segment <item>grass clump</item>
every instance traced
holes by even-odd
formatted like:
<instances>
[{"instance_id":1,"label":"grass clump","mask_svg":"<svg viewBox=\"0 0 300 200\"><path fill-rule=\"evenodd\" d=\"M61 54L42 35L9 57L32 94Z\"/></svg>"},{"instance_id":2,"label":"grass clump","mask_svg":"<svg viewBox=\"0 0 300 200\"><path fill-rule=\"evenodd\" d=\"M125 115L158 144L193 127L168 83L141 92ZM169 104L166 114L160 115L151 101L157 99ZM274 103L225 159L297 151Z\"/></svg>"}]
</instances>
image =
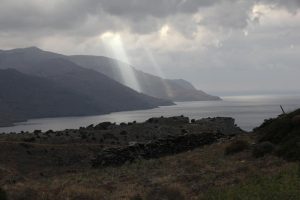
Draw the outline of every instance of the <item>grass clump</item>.
<instances>
[{"instance_id":1,"label":"grass clump","mask_svg":"<svg viewBox=\"0 0 300 200\"><path fill-rule=\"evenodd\" d=\"M138 194L136 195L134 195L134 196L129 199L131 200L143 200L143 198Z\"/></svg>"},{"instance_id":2,"label":"grass clump","mask_svg":"<svg viewBox=\"0 0 300 200\"><path fill-rule=\"evenodd\" d=\"M250 146L248 142L244 140L238 140L234 141L226 147L225 151L225 155L230 155L241 152L249 148L249 146Z\"/></svg>"},{"instance_id":3,"label":"grass clump","mask_svg":"<svg viewBox=\"0 0 300 200\"><path fill-rule=\"evenodd\" d=\"M274 146L271 142L265 141L267 142L262 142L254 146L254 147L252 151L252 155L257 158L265 156L267 154L268 154L272 153L275 147Z\"/></svg>"},{"instance_id":4,"label":"grass clump","mask_svg":"<svg viewBox=\"0 0 300 200\"><path fill-rule=\"evenodd\" d=\"M300 178L298 175L298 166L294 166L290 169L282 172L274 176L269 177L267 176L263 177L255 176L251 179L245 183L232 186L228 186L227 188L217 189L212 190L207 193L203 199L214 200L242 200L246 199L257 200L280 200L284 199L295 200L299 200L300 196Z\"/></svg>"},{"instance_id":5,"label":"grass clump","mask_svg":"<svg viewBox=\"0 0 300 200\"><path fill-rule=\"evenodd\" d=\"M0 200L7 200L7 195L5 191L1 188L0 189Z\"/></svg>"},{"instance_id":6,"label":"grass clump","mask_svg":"<svg viewBox=\"0 0 300 200\"><path fill-rule=\"evenodd\" d=\"M253 130L258 134L258 142L262 142L269 141L277 146L276 154L286 159L286 160L295 161L297 160L300 161L300 124L297 120L300 116L300 109L288 114L282 115L275 119L271 119L266 121L259 127Z\"/></svg>"},{"instance_id":7,"label":"grass clump","mask_svg":"<svg viewBox=\"0 0 300 200\"><path fill-rule=\"evenodd\" d=\"M182 193L176 188L169 187L163 186L162 187L156 188L153 189L148 192L146 196L145 200L183 200L185 199Z\"/></svg>"}]
</instances>

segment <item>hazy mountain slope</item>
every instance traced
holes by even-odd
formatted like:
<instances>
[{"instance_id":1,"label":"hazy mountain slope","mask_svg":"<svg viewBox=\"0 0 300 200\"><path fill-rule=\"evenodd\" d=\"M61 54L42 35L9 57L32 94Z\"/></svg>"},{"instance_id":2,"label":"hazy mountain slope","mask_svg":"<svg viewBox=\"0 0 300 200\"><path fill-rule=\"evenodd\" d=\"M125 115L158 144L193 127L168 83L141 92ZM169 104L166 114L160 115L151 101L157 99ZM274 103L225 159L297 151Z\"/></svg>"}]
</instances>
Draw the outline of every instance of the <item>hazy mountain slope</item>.
<instances>
[{"instance_id":1,"label":"hazy mountain slope","mask_svg":"<svg viewBox=\"0 0 300 200\"><path fill-rule=\"evenodd\" d=\"M69 56L70 60L84 67L92 69L100 72L121 83L125 85L130 86L126 81L122 75L122 69L128 70L132 71L133 75L136 79L142 92L151 96L166 99L170 99L174 101L190 101L213 100L220 100L220 98L215 96L210 95L204 92L193 87L190 83L186 81L181 79L177 80L163 79L159 77L137 70L126 64L110 58L98 56L89 56L80 55L76 56Z\"/></svg>"},{"instance_id":2,"label":"hazy mountain slope","mask_svg":"<svg viewBox=\"0 0 300 200\"><path fill-rule=\"evenodd\" d=\"M163 99L169 99L175 101L187 101L210 100L220 100L220 97L213 96L195 88L188 82L184 80L173 80L165 79L146 73L139 71L124 63L110 58L98 56L66 56L59 54L40 50L34 46L29 48L21 49L15 49L7 51L0 51L0 68L15 68L21 71L31 73L30 68L32 64L55 58L62 58L67 59L83 67L95 70L109 77L122 84L130 87L125 78L121 69L130 69L133 73L133 77L135 77L141 91L146 94L155 97ZM132 77L127 77L128 79L132 79Z\"/></svg>"},{"instance_id":3,"label":"hazy mountain slope","mask_svg":"<svg viewBox=\"0 0 300 200\"><path fill-rule=\"evenodd\" d=\"M7 69L5 70L0 70L0 125L6 125L12 122L25 120L29 118L45 117L68 116L95 114L101 111L99 107L91 102L89 99L84 96L77 94L62 87L46 79L32 76L21 73L13 69Z\"/></svg>"},{"instance_id":4,"label":"hazy mountain slope","mask_svg":"<svg viewBox=\"0 0 300 200\"><path fill-rule=\"evenodd\" d=\"M73 93L81 96L75 98L78 99L78 105L73 107L74 111L70 113L63 109L57 115L49 110L43 110L41 109L45 116L62 116L88 114L100 114L117 111L144 109L152 108L163 105L171 105L172 102L148 96L137 92L127 87L100 73L93 70L84 68L75 64L68 60L63 59L65 56L48 52L46 52L36 48L27 48L0 52L0 69L14 68L23 73L40 77L47 79L58 87L61 87L73 94ZM54 90L49 96L49 100L54 99L56 95ZM26 100L30 102L36 100L29 95ZM39 87L38 79L31 87ZM72 102L74 98L70 96L66 101ZM92 105L92 108L86 107L85 103ZM12 88L12 93L15 92L16 88ZM25 94L28 91L23 90ZM44 104L40 104L41 108ZM13 95L11 100L14 100Z\"/></svg>"},{"instance_id":5,"label":"hazy mountain slope","mask_svg":"<svg viewBox=\"0 0 300 200\"><path fill-rule=\"evenodd\" d=\"M28 48L23 48L8 50L4 50L0 51L0 68L10 68L21 69L24 71L28 68L30 68L33 63L37 63L42 61L44 60L48 60L53 58L64 57L63 55L58 54L41 50L41 49L34 47L30 47Z\"/></svg>"},{"instance_id":6,"label":"hazy mountain slope","mask_svg":"<svg viewBox=\"0 0 300 200\"><path fill-rule=\"evenodd\" d=\"M76 91L78 93L88 97L96 104L100 106L102 112L107 112L127 110L152 108L161 105L170 105L171 102L154 98L137 92L117 82L102 74L95 71L83 68L65 59L58 58L56 59L47 60L36 64L31 67L30 72L35 75L48 78L60 85L72 91Z\"/></svg>"}]
</instances>

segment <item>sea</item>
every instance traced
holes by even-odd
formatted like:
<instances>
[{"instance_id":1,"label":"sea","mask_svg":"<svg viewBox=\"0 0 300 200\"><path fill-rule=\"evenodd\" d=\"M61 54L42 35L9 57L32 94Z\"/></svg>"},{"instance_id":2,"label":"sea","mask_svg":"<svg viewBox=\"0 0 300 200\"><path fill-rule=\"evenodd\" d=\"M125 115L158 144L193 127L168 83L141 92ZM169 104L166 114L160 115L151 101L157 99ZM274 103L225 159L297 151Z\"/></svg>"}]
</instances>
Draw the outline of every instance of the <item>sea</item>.
<instances>
[{"instance_id":1,"label":"sea","mask_svg":"<svg viewBox=\"0 0 300 200\"><path fill-rule=\"evenodd\" d=\"M300 107L300 95L250 95L246 96L228 96L222 97L223 101L204 101L182 102L175 102L177 105L169 106L164 106L153 109L121 112L117 112L109 114L92 116L72 117L47 118L31 119L25 122L17 123L11 127L4 127L0 128L0 133L9 133L13 132L18 133L22 131L29 131L40 130L44 131L51 130L57 131L67 129L75 129L93 124L95 125L106 121L119 123L124 122L130 122L134 121L138 122L142 122L152 117L160 117L177 116L182 115L195 119L210 117L231 117L235 119L235 123L241 128L246 131L250 131L261 124L267 119L276 117L282 113L280 106L281 105L285 112L290 112Z\"/></svg>"}]
</instances>

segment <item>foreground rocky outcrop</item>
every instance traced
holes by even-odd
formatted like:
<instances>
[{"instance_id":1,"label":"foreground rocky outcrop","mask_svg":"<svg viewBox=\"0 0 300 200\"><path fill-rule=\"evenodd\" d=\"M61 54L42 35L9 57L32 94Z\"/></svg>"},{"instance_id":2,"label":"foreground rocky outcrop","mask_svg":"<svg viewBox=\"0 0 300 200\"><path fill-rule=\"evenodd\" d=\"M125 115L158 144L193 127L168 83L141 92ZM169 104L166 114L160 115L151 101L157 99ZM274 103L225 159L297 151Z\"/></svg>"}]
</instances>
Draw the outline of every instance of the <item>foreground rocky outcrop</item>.
<instances>
[{"instance_id":1,"label":"foreground rocky outcrop","mask_svg":"<svg viewBox=\"0 0 300 200\"><path fill-rule=\"evenodd\" d=\"M191 120L187 117L181 116L176 116L174 117L156 117L148 119L145 123L139 124L135 124L123 125L123 131L119 132L119 135L126 135L126 139L130 138L134 140L129 141L127 145L119 147L109 147L99 152L91 162L93 167L118 166L127 162L131 162L137 159L147 159L158 158L163 156L170 155L190 150L217 142L219 139L243 133L244 131L235 125L235 119L226 117L207 118L199 120ZM112 128L111 133L114 133L115 125L107 123L101 123L93 128L99 130L99 127L104 127L105 130ZM138 130L139 132L138 137L132 137L129 135ZM118 135L111 134L112 139ZM153 137L149 137L150 134Z\"/></svg>"},{"instance_id":2,"label":"foreground rocky outcrop","mask_svg":"<svg viewBox=\"0 0 300 200\"><path fill-rule=\"evenodd\" d=\"M142 123L132 122L119 124L108 122L103 122L96 125L91 125L77 129L69 129L62 131L53 131L51 130L44 132L37 130L32 133L27 132L6 134L0 134L0 160L6 160L3 166L17 166L23 169L23 172L29 173L36 168L55 168L59 169L72 167L79 168L84 168L92 166L96 167L111 166L117 166L138 159L151 159L186 151L216 142L221 138L230 137L244 132L234 124L234 119L230 118L210 118L199 120L191 120L187 117L183 116L175 116L173 117L154 117L149 119Z\"/></svg>"},{"instance_id":3,"label":"foreground rocky outcrop","mask_svg":"<svg viewBox=\"0 0 300 200\"><path fill-rule=\"evenodd\" d=\"M235 123L235 121L233 118L227 117L217 117L213 118L205 118L198 120L197 120L194 122L198 125L199 129L205 130L211 132L219 132L225 135L234 135L239 134L243 132Z\"/></svg>"},{"instance_id":4,"label":"foreground rocky outcrop","mask_svg":"<svg viewBox=\"0 0 300 200\"><path fill-rule=\"evenodd\" d=\"M225 135L220 133L204 133L200 134L187 134L179 136L170 136L166 138L148 142L147 144L137 143L133 144L126 147L118 148L109 148L104 150L97 155L95 159L92 160L92 166L95 167L114 166L118 166L123 164L127 162L131 162L137 159L147 159L158 158L163 156L170 155L194 149L195 148L200 147L214 143L220 139L225 137Z\"/></svg>"},{"instance_id":5,"label":"foreground rocky outcrop","mask_svg":"<svg viewBox=\"0 0 300 200\"><path fill-rule=\"evenodd\" d=\"M54 131L12 134L0 134L0 191L10 200L19 199L41 200L39 199L73 200L84 199L88 200L109 199L139 199L143 200L164 199L222 199L252 199L254 194L260 199L299 199L299 164L287 161L274 155L280 155L277 150L282 147L286 155L298 155L290 152L299 152L299 113L298 111L267 121L252 134L246 134L234 124L234 120L230 118L210 118L199 120L190 120L184 116L152 118L143 123L134 122L117 124L108 122L103 122L97 125L92 125L75 130Z\"/></svg>"},{"instance_id":6,"label":"foreground rocky outcrop","mask_svg":"<svg viewBox=\"0 0 300 200\"><path fill-rule=\"evenodd\" d=\"M0 134L0 191L10 200L28 199L32 200L49 199L63 200L131 199L151 200L156 199L218 199L252 199L254 194L260 199L299 199L299 170L298 163L289 162L273 155L271 149L277 149L280 144L274 144L273 140L282 131L283 140L289 139L295 140L299 126L298 113L270 121L259 128L260 134L245 134L234 124L234 120L230 118L209 118L201 120L190 120L184 116L152 118L143 123L134 122L117 124L106 122L81 128L77 130L54 131L12 134ZM266 132L270 133L268 139L273 142L266 141L257 143L257 136L266 136ZM287 119L285 123L281 123L281 119ZM288 129L289 133L283 131Z\"/></svg>"},{"instance_id":7,"label":"foreground rocky outcrop","mask_svg":"<svg viewBox=\"0 0 300 200\"><path fill-rule=\"evenodd\" d=\"M255 129L254 130L258 136L257 140L258 144L269 143L275 146L275 154L284 158L291 161L300 161L300 108L290 113L281 115L276 118L272 119L265 120L263 124Z\"/></svg>"}]
</instances>

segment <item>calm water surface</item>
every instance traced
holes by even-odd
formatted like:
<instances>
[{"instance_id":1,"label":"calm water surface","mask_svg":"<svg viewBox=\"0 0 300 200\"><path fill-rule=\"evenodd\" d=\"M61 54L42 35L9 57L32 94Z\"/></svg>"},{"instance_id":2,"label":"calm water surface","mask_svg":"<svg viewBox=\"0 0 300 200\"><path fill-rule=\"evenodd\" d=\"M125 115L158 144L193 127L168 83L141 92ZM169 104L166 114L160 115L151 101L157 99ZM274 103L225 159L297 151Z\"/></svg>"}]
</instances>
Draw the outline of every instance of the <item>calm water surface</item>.
<instances>
[{"instance_id":1,"label":"calm water surface","mask_svg":"<svg viewBox=\"0 0 300 200\"><path fill-rule=\"evenodd\" d=\"M274 95L270 96L255 96L241 96L223 97L223 101L186 102L178 102L173 106L165 106L149 110L130 111L124 112L118 112L105 115L78 117L48 118L38 119L32 119L22 123L17 123L12 127L8 127L0 128L0 132L9 132L32 131L37 129L45 131L50 129L55 130L61 130L65 129L78 128L82 126L87 126L91 124L97 124L104 121L116 122L118 123L135 121L142 122L151 117L172 116L184 115L193 118L197 119L205 117L232 117L236 119L236 124L245 130L249 131L262 123L264 119L278 116L281 112L280 105L282 105L287 112L300 107L300 95L290 95L278 96Z\"/></svg>"}]
</instances>

